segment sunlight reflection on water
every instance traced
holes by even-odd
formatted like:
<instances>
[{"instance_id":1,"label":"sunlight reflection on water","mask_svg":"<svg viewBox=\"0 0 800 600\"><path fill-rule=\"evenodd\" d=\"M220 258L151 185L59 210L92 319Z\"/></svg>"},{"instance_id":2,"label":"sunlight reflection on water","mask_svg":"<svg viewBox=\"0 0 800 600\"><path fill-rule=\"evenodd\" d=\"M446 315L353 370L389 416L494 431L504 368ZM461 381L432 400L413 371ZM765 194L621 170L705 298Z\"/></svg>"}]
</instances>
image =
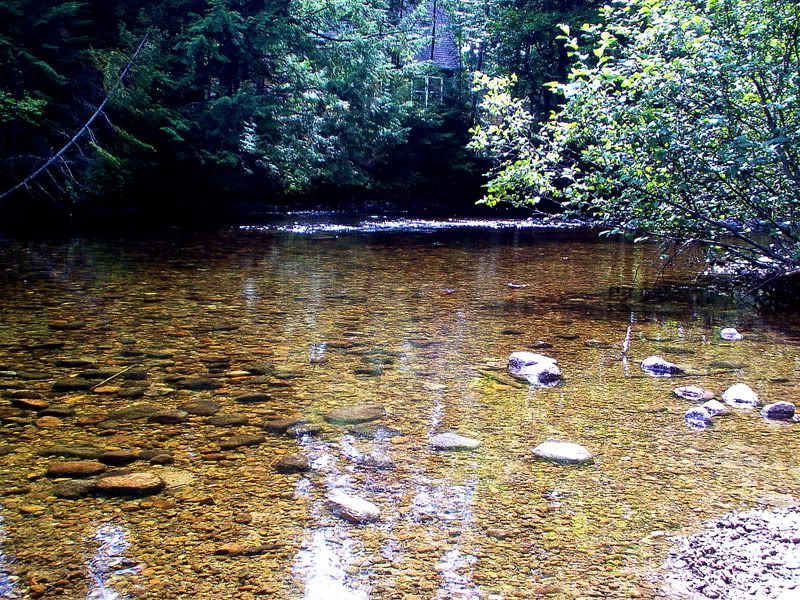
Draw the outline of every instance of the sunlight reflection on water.
<instances>
[{"instance_id":1,"label":"sunlight reflection on water","mask_svg":"<svg viewBox=\"0 0 800 600\"><path fill-rule=\"evenodd\" d=\"M92 582L93 587L87 596L87 600L124 600L129 597L119 593L109 586L110 575L122 575L139 571L137 566L129 567L125 566L126 560L123 555L126 549L130 546L127 529L113 525L105 525L97 528L95 538L100 544L88 564L89 577Z\"/></svg>"},{"instance_id":2,"label":"sunlight reflection on water","mask_svg":"<svg viewBox=\"0 0 800 600\"><path fill-rule=\"evenodd\" d=\"M11 599L20 597L14 580L10 572L10 561L6 556L2 544L5 538L4 517L0 511L0 598L4 598Z\"/></svg>"},{"instance_id":3,"label":"sunlight reflection on water","mask_svg":"<svg viewBox=\"0 0 800 600\"><path fill-rule=\"evenodd\" d=\"M310 220L281 225L241 226L242 231L277 231L302 234L325 233L349 233L389 231L436 231L450 229L550 229L575 228L582 223L544 219L448 219L444 220L424 219L381 219L374 217L354 224L333 223L328 221L314 222Z\"/></svg>"}]
</instances>

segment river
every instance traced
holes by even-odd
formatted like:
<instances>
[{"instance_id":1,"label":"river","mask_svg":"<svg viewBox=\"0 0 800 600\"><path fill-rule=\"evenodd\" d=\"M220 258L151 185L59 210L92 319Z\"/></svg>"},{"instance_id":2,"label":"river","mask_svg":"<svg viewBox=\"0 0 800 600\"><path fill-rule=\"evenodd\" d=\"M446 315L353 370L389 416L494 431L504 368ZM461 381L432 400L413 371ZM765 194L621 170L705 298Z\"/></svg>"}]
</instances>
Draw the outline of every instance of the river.
<instances>
[{"instance_id":1,"label":"river","mask_svg":"<svg viewBox=\"0 0 800 600\"><path fill-rule=\"evenodd\" d=\"M700 265L684 260L662 271L657 249L570 231L504 223L391 222L387 225L331 224L298 216L284 225L134 239L3 240L0 247L0 592L3 598L203 598L374 599L651 598L664 597L661 566L674 544L669 537L734 509L783 506L800 494L800 424L767 422L754 410L733 412L702 432L687 427L683 413L694 404L671 395L677 385L700 385L719 394L732 383L748 383L764 402L797 399L800 382L800 328L795 320L763 316L725 294L696 284ZM557 359L565 380L551 388L531 387L508 376L506 361L513 351L532 350ZM151 495L120 497L96 492L91 468L155 474L167 487ZM588 466L565 466L536 460L531 449L548 439L580 443L596 457ZM370 501L381 511L375 523L356 525L331 513L326 498L338 490ZM659 355L689 369L683 377L650 378L638 366L649 355ZM430 447L431 436L449 431L481 441L473 451L437 451ZM330 423L329 412L367 403L379 418L363 424ZM83 489L51 469L81 461ZM722 341L718 330L732 325L745 335L741 342Z\"/></svg>"}]
</instances>

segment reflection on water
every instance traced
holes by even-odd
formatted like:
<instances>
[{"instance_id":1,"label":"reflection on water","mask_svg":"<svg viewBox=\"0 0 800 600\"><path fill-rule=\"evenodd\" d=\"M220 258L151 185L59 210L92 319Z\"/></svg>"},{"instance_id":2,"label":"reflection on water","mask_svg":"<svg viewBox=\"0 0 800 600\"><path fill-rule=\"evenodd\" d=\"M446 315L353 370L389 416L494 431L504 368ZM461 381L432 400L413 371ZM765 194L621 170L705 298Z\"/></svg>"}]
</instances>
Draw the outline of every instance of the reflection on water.
<instances>
[{"instance_id":1,"label":"reflection on water","mask_svg":"<svg viewBox=\"0 0 800 600\"><path fill-rule=\"evenodd\" d=\"M304 597L308 600L366 600L369 596L368 590L358 588L347 574L353 558L357 553L354 542L346 536L334 536L326 528L310 532L310 539L304 543L295 563L295 570L303 578L305 585Z\"/></svg>"},{"instance_id":2,"label":"reflection on water","mask_svg":"<svg viewBox=\"0 0 800 600\"><path fill-rule=\"evenodd\" d=\"M267 230L241 230L156 241L10 242L0 248L0 476L4 520L0 524L0 596L86 598L232 598L511 599L548 594L553 598L659 598L656 568L671 547L656 531L675 532L736 508L760 506L800 494L798 425L767 423L750 411L718 419L713 428L699 433L686 428L683 416L690 404L670 394L677 385L699 385L719 393L734 382L747 383L766 401L796 398L800 389L800 337L793 322L773 323L711 290L690 285L698 267L680 263L660 277L654 249L518 227L479 229L406 222L397 233L371 219L356 235L314 228L319 234L299 235ZM169 480L166 491L145 498L57 498L58 480L42 475L58 457L42 455L56 445L66 454L113 450L134 462L108 468L152 472ZM552 389L531 389L508 377L506 361L512 351L527 349L557 358L566 380ZM549 438L581 443L596 455L595 464L570 469L533 461L531 449ZM325 498L337 490L358 496L381 508L378 522L356 526L331 515ZM333 425L323 417L334 408L379 403L387 415L363 425ZM645 377L638 362L654 353L690 368L691 375L676 380ZM429 446L431 436L450 431L482 441L473 452L435 452ZM310 472L278 472L277 460L297 454L308 460ZM147 411L185 407L217 414L173 413L151 421ZM733 325L746 334L742 342L722 342L718 330ZM304 423L289 432L261 428L266 420ZM90 387L127 368L101 390ZM240 435L254 444L229 449Z\"/></svg>"},{"instance_id":3,"label":"reflection on water","mask_svg":"<svg viewBox=\"0 0 800 600\"><path fill-rule=\"evenodd\" d=\"M110 584L110 579L138 572L138 567L129 563L124 554L129 547L128 534L125 528L113 525L104 525L97 528L94 540L100 544L94 554L89 560L87 568L92 585L86 600L126 600L130 595L117 592Z\"/></svg>"},{"instance_id":4,"label":"reflection on water","mask_svg":"<svg viewBox=\"0 0 800 600\"><path fill-rule=\"evenodd\" d=\"M388 218L377 216L351 223L340 223L330 222L329 215L323 214L316 220L310 215L303 215L303 220L288 224L281 224L265 226L243 226L241 231L256 232L264 232L275 231L299 234L328 233L338 234L347 233L403 232L428 232L459 229L494 229L498 230L505 229L532 230L564 228L568 229L581 224L577 222L565 222L560 220L536 219L459 219L453 218L444 220L399 218Z\"/></svg>"},{"instance_id":5,"label":"reflection on water","mask_svg":"<svg viewBox=\"0 0 800 600\"><path fill-rule=\"evenodd\" d=\"M22 597L21 596L16 584L16 577L12 576L10 560L6 555L4 547L6 539L5 520L1 506L0 509L0 598L12 600Z\"/></svg>"}]
</instances>

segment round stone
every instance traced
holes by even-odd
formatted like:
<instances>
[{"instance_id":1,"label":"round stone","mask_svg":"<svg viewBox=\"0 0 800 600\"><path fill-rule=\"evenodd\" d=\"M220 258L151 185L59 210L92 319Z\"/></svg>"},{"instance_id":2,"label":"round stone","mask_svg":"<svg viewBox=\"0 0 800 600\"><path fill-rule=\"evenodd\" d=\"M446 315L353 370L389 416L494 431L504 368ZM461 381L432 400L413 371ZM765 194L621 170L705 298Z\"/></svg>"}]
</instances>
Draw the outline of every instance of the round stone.
<instances>
[{"instance_id":1,"label":"round stone","mask_svg":"<svg viewBox=\"0 0 800 600\"><path fill-rule=\"evenodd\" d=\"M736 329L732 327L720 329L720 336L723 340L730 341L739 341L743 339L743 335L736 330Z\"/></svg>"},{"instance_id":2,"label":"round stone","mask_svg":"<svg viewBox=\"0 0 800 600\"><path fill-rule=\"evenodd\" d=\"M294 454L281 457L275 463L275 468L278 472L285 473L296 473L309 471L311 467L307 458L300 454Z\"/></svg>"},{"instance_id":3,"label":"round stone","mask_svg":"<svg viewBox=\"0 0 800 600\"><path fill-rule=\"evenodd\" d=\"M337 490L328 496L328 503L332 513L347 521L358 524L369 523L377 521L380 516L379 508L374 504L362 498L345 493Z\"/></svg>"},{"instance_id":4,"label":"round stone","mask_svg":"<svg viewBox=\"0 0 800 600\"><path fill-rule=\"evenodd\" d=\"M740 383L730 387L723 393L722 398L725 403L736 408L754 408L760 404L758 396L749 386Z\"/></svg>"},{"instance_id":5,"label":"round stone","mask_svg":"<svg viewBox=\"0 0 800 600\"><path fill-rule=\"evenodd\" d=\"M658 356L651 356L641 362L641 369L649 375L659 377L667 377L685 372L682 368Z\"/></svg>"},{"instance_id":6,"label":"round stone","mask_svg":"<svg viewBox=\"0 0 800 600\"><path fill-rule=\"evenodd\" d=\"M577 465L589 463L593 461L593 455L585 448L579 444L567 442L549 441L541 444L533 449L533 454L538 458L560 464L573 465Z\"/></svg>"},{"instance_id":7,"label":"round stone","mask_svg":"<svg viewBox=\"0 0 800 600\"><path fill-rule=\"evenodd\" d=\"M794 404L789 402L781 401L764 406L760 413L763 418L771 420L778 420L789 421L794 418L796 408Z\"/></svg>"}]
</instances>

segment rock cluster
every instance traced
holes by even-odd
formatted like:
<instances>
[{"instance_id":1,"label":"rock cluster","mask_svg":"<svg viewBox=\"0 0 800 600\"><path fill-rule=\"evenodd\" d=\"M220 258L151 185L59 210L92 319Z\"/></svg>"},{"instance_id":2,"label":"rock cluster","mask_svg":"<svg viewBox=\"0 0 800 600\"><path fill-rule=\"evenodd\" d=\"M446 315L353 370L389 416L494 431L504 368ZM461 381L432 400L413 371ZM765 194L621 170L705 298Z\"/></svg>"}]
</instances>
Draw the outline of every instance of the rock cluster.
<instances>
[{"instance_id":1,"label":"rock cluster","mask_svg":"<svg viewBox=\"0 0 800 600\"><path fill-rule=\"evenodd\" d=\"M733 513L708 524L706 530L693 536L678 539L678 548L671 553L665 565L668 572L666 579L669 593L701 599L727 599L754 598L769 600L796 598L800 595L800 508L796 506L772 512L756 511Z\"/></svg>"}]
</instances>

